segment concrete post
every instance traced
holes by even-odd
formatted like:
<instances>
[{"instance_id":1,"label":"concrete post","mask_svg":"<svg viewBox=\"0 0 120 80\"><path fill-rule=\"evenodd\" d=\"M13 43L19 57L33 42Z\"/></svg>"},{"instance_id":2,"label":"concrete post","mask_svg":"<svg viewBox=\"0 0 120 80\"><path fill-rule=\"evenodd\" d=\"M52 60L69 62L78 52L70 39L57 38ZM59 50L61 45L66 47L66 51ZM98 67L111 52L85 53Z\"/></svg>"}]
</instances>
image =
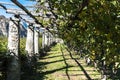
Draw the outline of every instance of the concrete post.
<instances>
[{"instance_id":1,"label":"concrete post","mask_svg":"<svg viewBox=\"0 0 120 80\"><path fill-rule=\"evenodd\" d=\"M20 71L19 56L19 52L20 44L19 46L20 39L19 34L20 30L19 26L20 24L19 23L19 19L18 18L14 18L14 20L12 19L10 20L9 25L9 29L8 44L8 52L9 50L8 54L10 58L8 65L7 78L6 80L20 80Z\"/></svg>"},{"instance_id":2,"label":"concrete post","mask_svg":"<svg viewBox=\"0 0 120 80\"><path fill-rule=\"evenodd\" d=\"M45 41L44 39L45 43L45 47L48 47L48 34L45 30L44 37L45 35Z\"/></svg>"},{"instance_id":3,"label":"concrete post","mask_svg":"<svg viewBox=\"0 0 120 80\"><path fill-rule=\"evenodd\" d=\"M7 37L8 36L7 31L6 18L4 16L2 19L1 17L0 24L0 31L3 36Z\"/></svg>"},{"instance_id":4,"label":"concrete post","mask_svg":"<svg viewBox=\"0 0 120 80\"><path fill-rule=\"evenodd\" d=\"M25 48L26 52L27 50L28 58L30 61L31 63L31 59L34 55L34 32L32 24L31 26L30 24L28 28L27 26L27 33L26 46L26 50Z\"/></svg>"},{"instance_id":5,"label":"concrete post","mask_svg":"<svg viewBox=\"0 0 120 80\"><path fill-rule=\"evenodd\" d=\"M39 32L35 30L34 31L34 43L35 53L36 55L39 54Z\"/></svg>"},{"instance_id":6,"label":"concrete post","mask_svg":"<svg viewBox=\"0 0 120 80\"><path fill-rule=\"evenodd\" d=\"M44 50L45 46L45 32L43 32L42 35L42 47Z\"/></svg>"}]
</instances>

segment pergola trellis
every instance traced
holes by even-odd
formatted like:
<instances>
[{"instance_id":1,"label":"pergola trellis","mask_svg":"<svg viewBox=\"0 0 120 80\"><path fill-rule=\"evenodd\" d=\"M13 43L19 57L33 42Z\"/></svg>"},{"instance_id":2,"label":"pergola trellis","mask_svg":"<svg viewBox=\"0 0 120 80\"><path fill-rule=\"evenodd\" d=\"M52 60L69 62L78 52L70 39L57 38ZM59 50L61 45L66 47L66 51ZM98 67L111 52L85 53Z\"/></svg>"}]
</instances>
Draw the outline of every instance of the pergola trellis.
<instances>
[{"instance_id":1,"label":"pergola trellis","mask_svg":"<svg viewBox=\"0 0 120 80\"><path fill-rule=\"evenodd\" d=\"M42 43L42 47L45 48L49 46L53 43L54 39L53 41L53 36L51 32L51 30L52 30L54 29L45 28L43 24L39 22L39 20L34 16L37 16L47 18L47 16L43 16L39 14L34 13L28 10L27 8L33 8L33 6L24 6L16 0L10 0L14 3L10 3L0 2L0 7L4 9L7 13L11 14L15 14L13 15L15 16L10 18L9 26L9 30L8 45L8 55L12 57L11 60L11 61L8 66L7 77L7 79L5 80L20 80L20 69L19 58L20 38L20 33L19 35L20 29L20 20L24 20L25 22L29 23L28 27L27 28L27 33L26 46L26 50L28 54L28 63L31 67L31 63L34 56L35 58L34 54L35 55L39 54L39 44L38 46L39 32L40 30L38 29L42 29L44 30L42 40L43 38ZM14 6L16 5L21 8L19 9L8 8L4 5L12 5ZM27 19L25 18L21 15L28 16L31 18ZM55 18L53 17L52 17L53 19Z\"/></svg>"}]
</instances>

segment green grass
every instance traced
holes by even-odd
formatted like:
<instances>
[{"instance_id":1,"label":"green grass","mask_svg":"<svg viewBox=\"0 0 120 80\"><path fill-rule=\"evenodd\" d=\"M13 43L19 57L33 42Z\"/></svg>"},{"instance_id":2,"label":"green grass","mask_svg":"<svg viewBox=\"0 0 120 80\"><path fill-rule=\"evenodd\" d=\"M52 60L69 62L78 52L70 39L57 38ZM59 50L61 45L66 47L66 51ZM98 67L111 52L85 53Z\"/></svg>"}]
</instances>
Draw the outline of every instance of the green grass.
<instances>
[{"instance_id":1,"label":"green grass","mask_svg":"<svg viewBox=\"0 0 120 80\"><path fill-rule=\"evenodd\" d=\"M21 38L20 41L20 54L25 54L25 50L26 38Z\"/></svg>"},{"instance_id":2,"label":"green grass","mask_svg":"<svg viewBox=\"0 0 120 80\"><path fill-rule=\"evenodd\" d=\"M47 52L46 56L45 56L41 58L40 59L37 63L36 69L33 70L37 70L31 73L33 74L27 75L23 75L24 79L21 80L68 80L69 77L72 80L83 80L87 79L84 72L83 73L83 69L76 63L74 59L76 59L77 59L77 60L81 65L90 77L93 79L99 80L100 78L100 73L96 72L94 67L86 66L84 59L79 59L79 56L77 55L73 52L72 51L72 55L74 58L73 60L70 55L70 54L66 49L64 45L58 44L54 46L50 49L50 52ZM3 49L3 51L7 51L7 38L0 38L0 46L2 46L0 52L2 52ZM25 52L25 50L26 38L21 38L20 41L20 46L21 54L24 54ZM42 40L40 37L39 41L40 39L40 45L42 45Z\"/></svg>"},{"instance_id":3,"label":"green grass","mask_svg":"<svg viewBox=\"0 0 120 80\"><path fill-rule=\"evenodd\" d=\"M42 37L40 37L39 39L39 43L40 47L39 45L40 49L42 46Z\"/></svg>"},{"instance_id":4,"label":"green grass","mask_svg":"<svg viewBox=\"0 0 120 80\"><path fill-rule=\"evenodd\" d=\"M5 54L3 53L7 52L7 38L1 37L0 38L0 54Z\"/></svg>"},{"instance_id":5,"label":"green grass","mask_svg":"<svg viewBox=\"0 0 120 80\"><path fill-rule=\"evenodd\" d=\"M37 68L37 74L38 72L37 76L33 75L34 80L68 80L69 77L72 80L83 80L87 79L85 75L85 74L80 66L78 66L78 65L75 61L75 60L70 57L70 53L66 50L64 46L63 47L63 44L61 48L60 44L59 44L55 45L55 46L51 48L51 51L47 53L47 55L43 57L38 61ZM78 61L82 66L90 77L93 79L99 80L100 78L100 73L96 71L94 67L92 67L86 66L84 59L77 59L80 57L74 53L72 53L73 57L78 60Z\"/></svg>"},{"instance_id":6,"label":"green grass","mask_svg":"<svg viewBox=\"0 0 120 80\"><path fill-rule=\"evenodd\" d=\"M51 80L55 79L56 76L54 75L51 76L51 74L57 71L58 72L62 74L64 73L64 69L66 68L66 64L65 66L64 61L60 50L59 45L56 45L50 49L52 50L46 54L48 55L42 58L38 61L38 64L42 64L38 66L42 66L40 67L44 66L44 68L42 70L38 68L37 72L38 70L38 72L41 71L40 74L44 76L41 77L45 78L49 78L49 80Z\"/></svg>"},{"instance_id":7,"label":"green grass","mask_svg":"<svg viewBox=\"0 0 120 80\"><path fill-rule=\"evenodd\" d=\"M0 37L0 55L4 55L7 51L7 49L8 39L5 37ZM25 48L26 42L26 38L20 38L20 52L21 54L25 54ZM39 43L41 49L42 42L42 38L39 38Z\"/></svg>"}]
</instances>

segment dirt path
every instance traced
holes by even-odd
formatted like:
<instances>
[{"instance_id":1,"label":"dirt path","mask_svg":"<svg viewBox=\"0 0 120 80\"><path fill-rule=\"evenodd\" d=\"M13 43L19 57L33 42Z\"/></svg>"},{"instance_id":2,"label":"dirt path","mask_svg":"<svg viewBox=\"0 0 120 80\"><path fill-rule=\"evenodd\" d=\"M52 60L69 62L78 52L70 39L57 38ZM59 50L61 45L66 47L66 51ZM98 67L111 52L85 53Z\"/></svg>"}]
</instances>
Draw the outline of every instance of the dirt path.
<instances>
[{"instance_id":1,"label":"dirt path","mask_svg":"<svg viewBox=\"0 0 120 80\"><path fill-rule=\"evenodd\" d=\"M63 45L57 44L56 46L52 47L50 52L48 52L46 56L40 59L38 62L37 69L38 67L37 72L39 73L39 77L36 79L34 80L100 80L100 73L98 73L94 67L86 66L84 59L79 59L79 56L74 54L75 53L72 53L68 51L67 50Z\"/></svg>"}]
</instances>

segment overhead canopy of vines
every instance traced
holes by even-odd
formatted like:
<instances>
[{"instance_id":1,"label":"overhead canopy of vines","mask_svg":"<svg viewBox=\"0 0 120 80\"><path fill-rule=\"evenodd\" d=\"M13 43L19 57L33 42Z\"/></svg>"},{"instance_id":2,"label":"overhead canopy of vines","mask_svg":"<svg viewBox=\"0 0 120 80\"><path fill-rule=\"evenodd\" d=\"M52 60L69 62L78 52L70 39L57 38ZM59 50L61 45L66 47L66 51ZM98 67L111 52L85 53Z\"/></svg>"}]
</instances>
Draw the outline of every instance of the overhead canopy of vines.
<instances>
[{"instance_id":1,"label":"overhead canopy of vines","mask_svg":"<svg viewBox=\"0 0 120 80\"><path fill-rule=\"evenodd\" d=\"M87 54L89 54L92 60L105 60L107 65L109 65L114 62L116 63L120 63L120 39L119 41L120 35L120 1L118 0L75 0L42 0L38 2L39 7L36 12L38 13L41 12L45 12L41 15L45 15L49 17L50 18L42 18L38 17L40 22L46 26L50 27L51 28L56 28L57 30L57 32L56 32L59 36L60 38L65 39L63 40L73 48L77 48L78 50L82 50L80 49L87 51Z\"/></svg>"}]
</instances>

